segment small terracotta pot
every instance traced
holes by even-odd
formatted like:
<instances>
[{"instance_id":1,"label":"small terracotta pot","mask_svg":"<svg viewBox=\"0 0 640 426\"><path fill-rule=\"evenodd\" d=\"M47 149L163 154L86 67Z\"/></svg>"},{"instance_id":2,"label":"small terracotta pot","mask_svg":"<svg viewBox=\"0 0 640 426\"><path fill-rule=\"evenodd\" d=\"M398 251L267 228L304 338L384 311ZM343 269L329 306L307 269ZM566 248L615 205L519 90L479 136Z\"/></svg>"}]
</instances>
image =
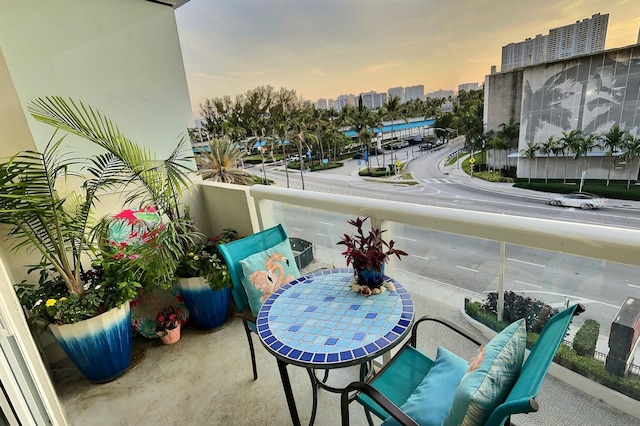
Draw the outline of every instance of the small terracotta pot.
<instances>
[{"instance_id":1,"label":"small terracotta pot","mask_svg":"<svg viewBox=\"0 0 640 426\"><path fill-rule=\"evenodd\" d=\"M175 329L167 330L166 331L167 334L163 336L160 336L161 341L166 345L170 345L175 343L180 339L181 333L181 327L179 323L178 325Z\"/></svg>"}]
</instances>

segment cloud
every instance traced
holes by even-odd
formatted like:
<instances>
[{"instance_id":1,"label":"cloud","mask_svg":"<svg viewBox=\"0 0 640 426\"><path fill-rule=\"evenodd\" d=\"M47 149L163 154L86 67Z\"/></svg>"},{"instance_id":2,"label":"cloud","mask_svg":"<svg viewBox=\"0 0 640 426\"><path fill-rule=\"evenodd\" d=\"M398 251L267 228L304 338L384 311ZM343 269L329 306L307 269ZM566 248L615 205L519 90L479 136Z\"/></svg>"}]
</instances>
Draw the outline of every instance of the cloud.
<instances>
[{"instance_id":1,"label":"cloud","mask_svg":"<svg viewBox=\"0 0 640 426\"><path fill-rule=\"evenodd\" d=\"M373 73L384 71L395 68L399 68L403 66L404 66L405 62L387 62L385 63L377 64L369 66L364 69L364 72Z\"/></svg>"}]
</instances>

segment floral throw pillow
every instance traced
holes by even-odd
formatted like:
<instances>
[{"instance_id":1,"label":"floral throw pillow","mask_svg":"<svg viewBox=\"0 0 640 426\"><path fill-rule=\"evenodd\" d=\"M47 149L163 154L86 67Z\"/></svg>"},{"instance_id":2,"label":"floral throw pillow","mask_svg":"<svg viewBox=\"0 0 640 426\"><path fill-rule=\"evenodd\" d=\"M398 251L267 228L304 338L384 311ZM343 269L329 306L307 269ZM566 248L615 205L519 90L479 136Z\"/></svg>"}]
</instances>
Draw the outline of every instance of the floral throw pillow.
<instances>
[{"instance_id":1,"label":"floral throw pillow","mask_svg":"<svg viewBox=\"0 0 640 426\"><path fill-rule=\"evenodd\" d=\"M289 241L286 240L273 247L245 258L239 262L243 270L242 281L253 314L257 315L264 301L279 288L300 276Z\"/></svg>"}]
</instances>

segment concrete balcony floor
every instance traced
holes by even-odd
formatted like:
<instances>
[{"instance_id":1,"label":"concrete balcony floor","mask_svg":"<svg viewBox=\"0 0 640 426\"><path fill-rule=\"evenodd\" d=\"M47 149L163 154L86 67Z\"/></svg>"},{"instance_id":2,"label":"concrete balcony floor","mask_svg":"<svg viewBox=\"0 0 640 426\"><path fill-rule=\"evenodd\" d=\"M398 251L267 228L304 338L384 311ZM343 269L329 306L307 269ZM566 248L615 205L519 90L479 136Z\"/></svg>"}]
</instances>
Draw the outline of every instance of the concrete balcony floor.
<instances>
[{"instance_id":1,"label":"concrete balcony floor","mask_svg":"<svg viewBox=\"0 0 640 426\"><path fill-rule=\"evenodd\" d=\"M250 356L241 320L233 318L218 330L203 332L187 326L183 331L181 340L170 346L162 345L158 340L136 339L136 347L145 348L145 355L139 364L113 382L97 385L90 383L71 367L55 385L71 425L96 425L289 425L291 422L275 359L263 347L254 334L259 378L255 382L252 378ZM547 376L538 397L540 412L515 416L511 421L517 425L581 426L592 425L624 425L637 424L639 420L612 407L551 376ZM460 298L441 289L433 292L434 298L412 293L417 317L428 314L447 318L468 329L474 330L461 314L457 304L445 303L445 299ZM289 371L300 417L303 424L308 423L311 410L311 385L304 369L290 365ZM426 343L421 349L433 354L437 345L445 346L467 359L476 354L476 348L442 333L442 329L428 329L422 341ZM340 425L340 406L339 395L320 390L316 426ZM347 384L357 379L358 368L332 370L329 382L334 385ZM351 403L351 425L366 425L366 418L358 403ZM375 424L382 423L374 419Z\"/></svg>"}]
</instances>

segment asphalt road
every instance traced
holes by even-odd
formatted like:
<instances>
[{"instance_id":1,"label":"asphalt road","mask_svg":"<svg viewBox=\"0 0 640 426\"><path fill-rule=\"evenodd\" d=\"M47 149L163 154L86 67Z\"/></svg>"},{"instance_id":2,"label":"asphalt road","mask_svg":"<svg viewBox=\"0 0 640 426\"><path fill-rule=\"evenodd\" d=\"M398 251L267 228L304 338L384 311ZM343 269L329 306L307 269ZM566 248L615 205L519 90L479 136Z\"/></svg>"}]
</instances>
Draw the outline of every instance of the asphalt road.
<instances>
[{"instance_id":1,"label":"asphalt road","mask_svg":"<svg viewBox=\"0 0 640 426\"><path fill-rule=\"evenodd\" d=\"M443 171L442 158L458 148L451 146L438 151L424 153L409 163L414 176L422 185L393 185L386 183L366 181L353 173L365 166L363 161L348 160L343 168L317 173L305 173L305 190L317 191L484 211L615 226L626 226L637 228L640 223L640 210L610 208L594 211L586 211L549 206L545 194L528 195L530 191L514 194L470 186L454 176ZM627 296L640 297L640 281L638 268L513 246L507 246L505 288L543 301L556 307L564 305L567 301L585 303L588 307L588 315L580 319L593 318L600 322L604 332ZM395 226L393 239L411 255L403 261L400 267L415 274L462 288L482 296L487 292L496 290L499 276L499 248L498 243L401 226ZM339 256L340 246L335 245L341 235L353 231L343 216L291 206L283 206L276 219L285 225L290 235L311 240L314 244ZM283 186L286 181L282 167L269 167L266 174ZM290 186L300 188L300 174L296 171L289 174ZM393 153L398 157L411 156L413 146Z\"/></svg>"}]
</instances>

